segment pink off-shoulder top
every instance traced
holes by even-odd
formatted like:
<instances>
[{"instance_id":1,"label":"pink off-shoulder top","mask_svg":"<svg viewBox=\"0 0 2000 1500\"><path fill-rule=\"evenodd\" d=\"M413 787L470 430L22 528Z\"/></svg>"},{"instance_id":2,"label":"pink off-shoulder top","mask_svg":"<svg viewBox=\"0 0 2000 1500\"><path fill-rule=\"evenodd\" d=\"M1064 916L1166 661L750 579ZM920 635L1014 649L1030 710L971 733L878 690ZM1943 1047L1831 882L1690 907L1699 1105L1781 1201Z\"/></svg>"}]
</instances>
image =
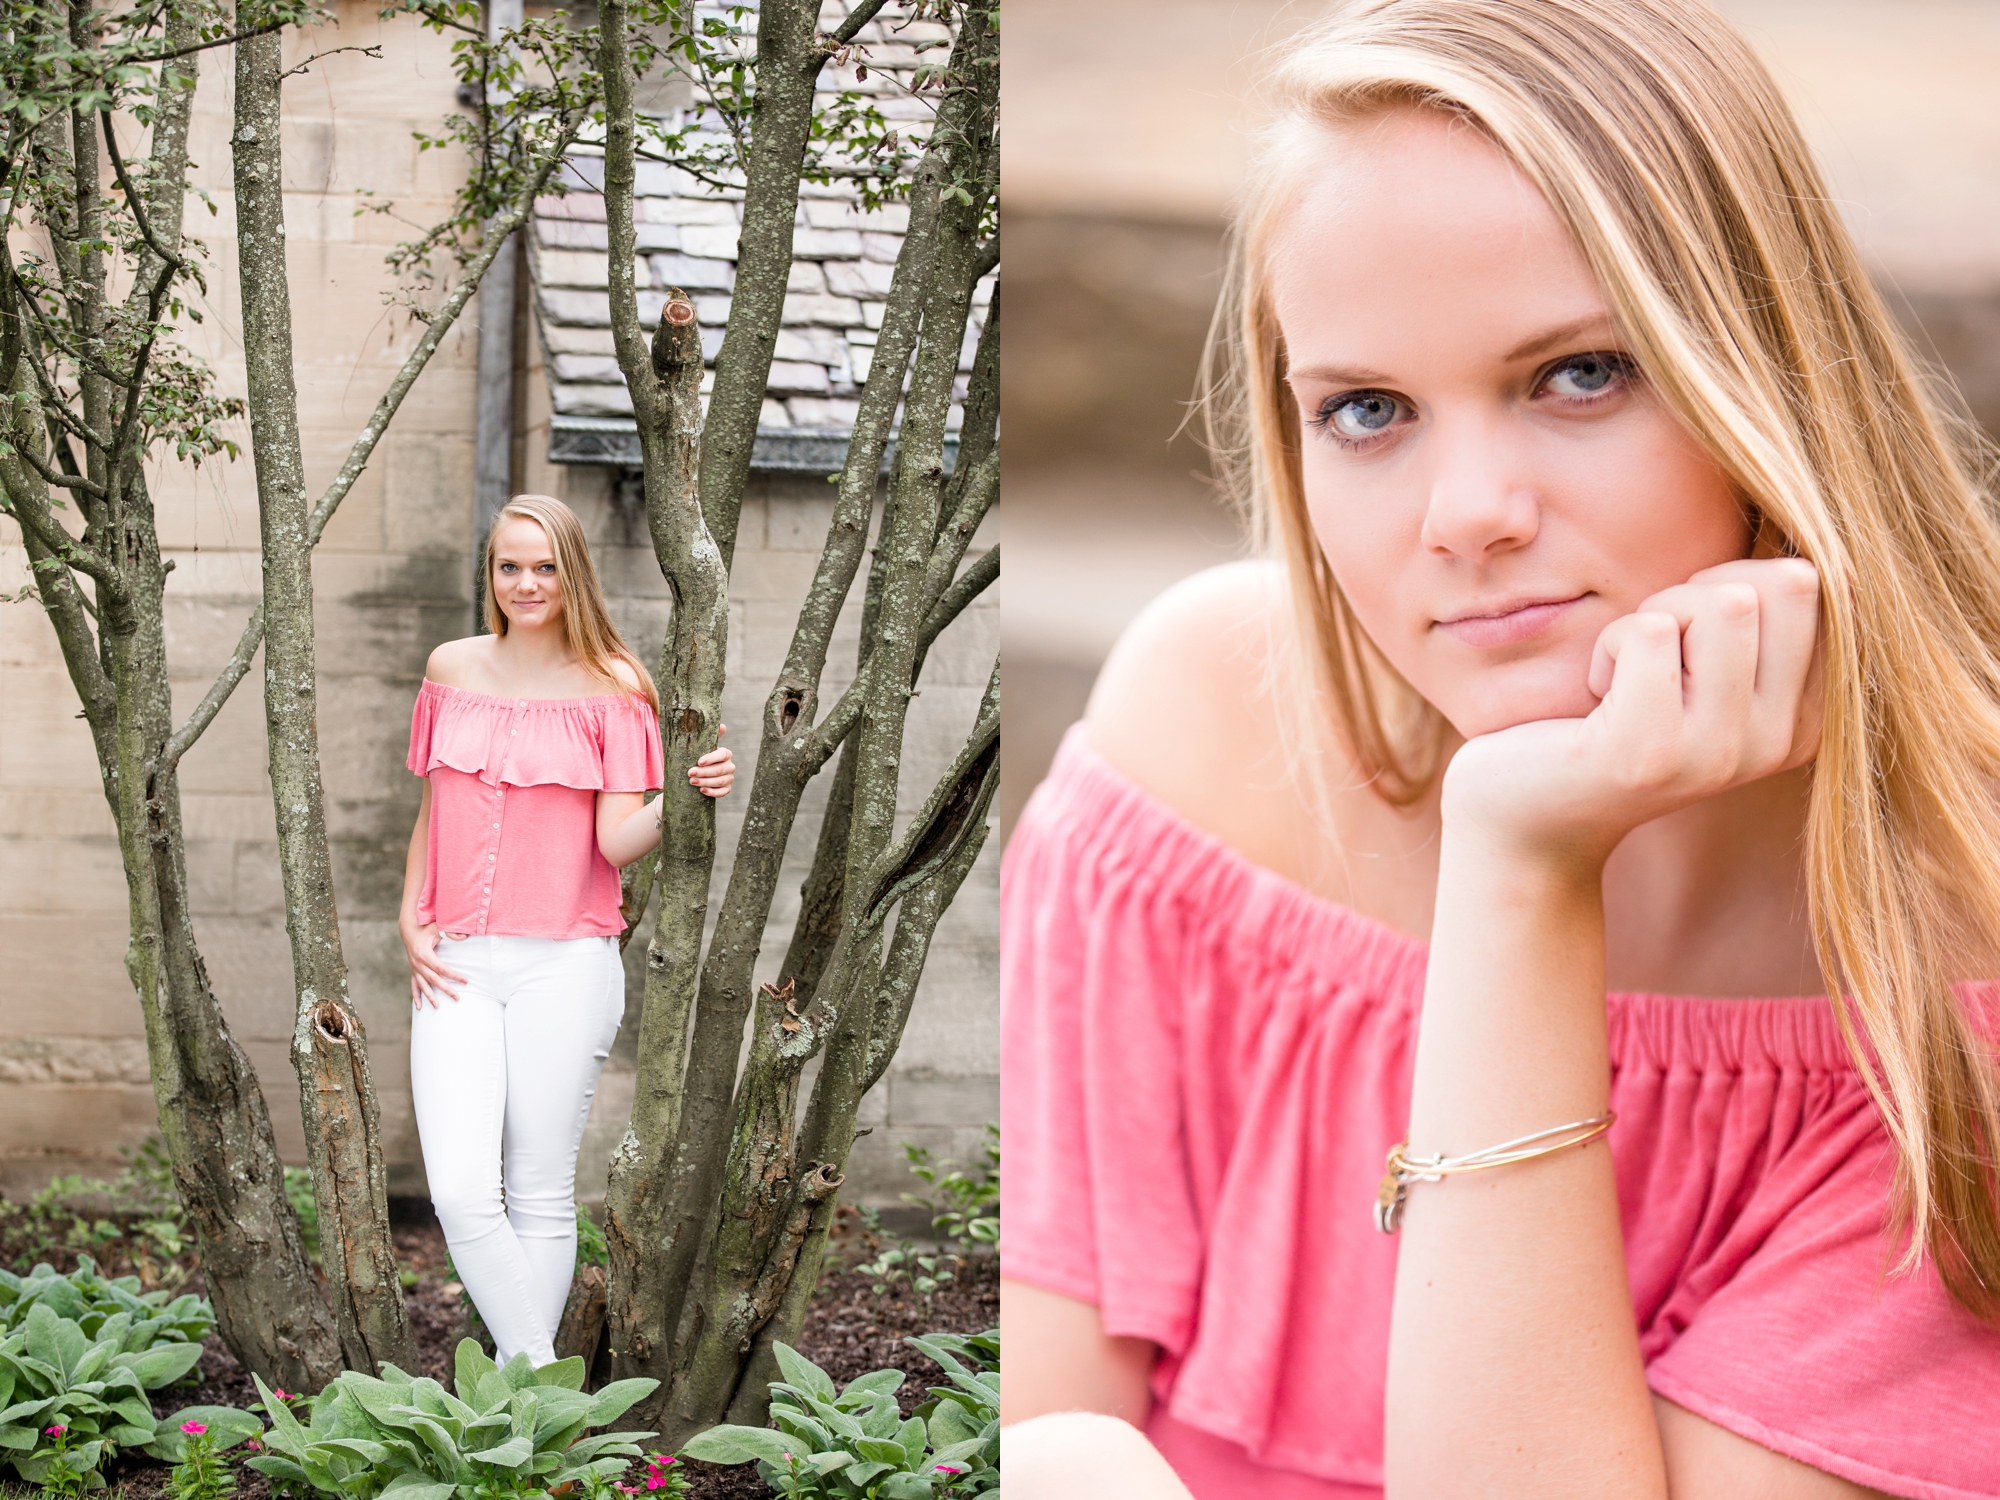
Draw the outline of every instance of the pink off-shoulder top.
<instances>
[{"instance_id":1,"label":"pink off-shoulder top","mask_svg":"<svg viewBox=\"0 0 2000 1500\"><path fill-rule=\"evenodd\" d=\"M1387 1338L1397 1242L1371 1223L1384 1152L1406 1129L1426 947L1253 864L1137 787L1073 730L1013 833L1002 871L1004 1275L1097 1305L1107 1331L1159 1344L1149 1433L1201 1500L1380 1497ZM1616 1126L1611 1133L1631 1288L1648 1383L1661 1396L1777 1452L1892 1495L1951 1500L2000 1498L2000 1335L1950 1300L1931 1267L1894 1279L1884 1217L1894 1154L1822 998L1732 1000L1620 992L1608 996Z\"/></svg>"},{"instance_id":2,"label":"pink off-shoulder top","mask_svg":"<svg viewBox=\"0 0 2000 1500\"><path fill-rule=\"evenodd\" d=\"M413 710L408 768L432 783L426 878L418 903L418 918L450 932L568 938L621 934L619 874L598 849L594 816L598 791L639 792L664 786L663 754L656 717L645 700L621 693L554 700L503 698L424 680Z\"/></svg>"}]
</instances>

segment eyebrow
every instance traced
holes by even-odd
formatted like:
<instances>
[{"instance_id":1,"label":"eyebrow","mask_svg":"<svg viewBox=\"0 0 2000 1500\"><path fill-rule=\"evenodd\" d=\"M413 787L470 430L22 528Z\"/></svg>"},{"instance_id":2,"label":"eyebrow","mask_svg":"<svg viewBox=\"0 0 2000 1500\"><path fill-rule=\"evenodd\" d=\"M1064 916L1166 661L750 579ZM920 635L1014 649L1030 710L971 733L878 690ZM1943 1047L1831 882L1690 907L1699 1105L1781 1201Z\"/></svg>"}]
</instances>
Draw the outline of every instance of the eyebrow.
<instances>
[{"instance_id":1,"label":"eyebrow","mask_svg":"<svg viewBox=\"0 0 2000 1500\"><path fill-rule=\"evenodd\" d=\"M1586 316L1533 335L1502 356L1502 363L1513 363L1538 356L1584 335L1599 330L1614 332L1614 325L1608 314L1599 313ZM1391 383L1393 378L1381 372L1359 367L1337 366L1308 366L1291 369L1287 374L1334 384L1361 386Z\"/></svg>"},{"instance_id":2,"label":"eyebrow","mask_svg":"<svg viewBox=\"0 0 2000 1500\"><path fill-rule=\"evenodd\" d=\"M510 563L521 566L521 560L504 555L498 555L495 559L496 565ZM537 566L556 562L551 555L540 559L533 565Z\"/></svg>"}]
</instances>

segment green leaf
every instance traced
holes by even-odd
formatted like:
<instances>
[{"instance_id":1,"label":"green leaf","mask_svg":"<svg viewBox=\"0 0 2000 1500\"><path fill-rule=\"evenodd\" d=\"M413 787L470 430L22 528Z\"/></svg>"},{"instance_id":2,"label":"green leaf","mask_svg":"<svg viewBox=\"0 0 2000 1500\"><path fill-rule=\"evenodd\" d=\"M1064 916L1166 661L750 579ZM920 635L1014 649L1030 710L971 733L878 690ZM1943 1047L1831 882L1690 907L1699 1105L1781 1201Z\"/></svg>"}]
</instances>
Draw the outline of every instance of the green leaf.
<instances>
[{"instance_id":1,"label":"green leaf","mask_svg":"<svg viewBox=\"0 0 2000 1500\"><path fill-rule=\"evenodd\" d=\"M928 1474L900 1473L892 1476L875 1492L879 1500L933 1500L935 1493L933 1478Z\"/></svg>"},{"instance_id":2,"label":"green leaf","mask_svg":"<svg viewBox=\"0 0 2000 1500\"><path fill-rule=\"evenodd\" d=\"M595 1458L600 1454L617 1454L633 1457L640 1456L639 1442L658 1435L654 1431L602 1434L576 1442L564 1451L564 1458L576 1462Z\"/></svg>"},{"instance_id":3,"label":"green leaf","mask_svg":"<svg viewBox=\"0 0 2000 1500\"><path fill-rule=\"evenodd\" d=\"M460 1398L469 1402L472 1400L472 1389L479 1376L495 1372L497 1368L491 1359L483 1353L476 1341L468 1338L462 1340L455 1351L455 1387Z\"/></svg>"},{"instance_id":4,"label":"green leaf","mask_svg":"<svg viewBox=\"0 0 2000 1500\"><path fill-rule=\"evenodd\" d=\"M835 1384L826 1373L790 1346L781 1342L774 1342L773 1348L786 1382L804 1391L828 1400L834 1400L839 1393Z\"/></svg>"},{"instance_id":5,"label":"green leaf","mask_svg":"<svg viewBox=\"0 0 2000 1500\"><path fill-rule=\"evenodd\" d=\"M899 1428L895 1441L904 1454L904 1460L907 1466L914 1469L920 1466L928 1449L928 1435L926 1426L922 1418L912 1417L903 1422Z\"/></svg>"},{"instance_id":6,"label":"green leaf","mask_svg":"<svg viewBox=\"0 0 2000 1500\"><path fill-rule=\"evenodd\" d=\"M831 1430L811 1416L787 1404L773 1402L770 1409L771 1418L780 1425L781 1429L800 1437L817 1449L826 1449L836 1445Z\"/></svg>"},{"instance_id":7,"label":"green leaf","mask_svg":"<svg viewBox=\"0 0 2000 1500\"><path fill-rule=\"evenodd\" d=\"M512 1390L519 1390L537 1383L534 1378L533 1367L526 1353L522 1352L514 1356L500 1373Z\"/></svg>"},{"instance_id":8,"label":"green leaf","mask_svg":"<svg viewBox=\"0 0 2000 1500\"><path fill-rule=\"evenodd\" d=\"M264 1434L264 1424L255 1414L228 1406L204 1405L187 1407L153 1421L148 1411L145 1435L134 1443L154 1458L177 1464L184 1459L187 1434L181 1431L182 1424L191 1421L206 1425L214 1452L221 1452Z\"/></svg>"},{"instance_id":9,"label":"green leaf","mask_svg":"<svg viewBox=\"0 0 2000 1500\"><path fill-rule=\"evenodd\" d=\"M113 1357L114 1366L131 1370L146 1390L153 1390L168 1385L184 1376L198 1364L202 1351L202 1345L189 1343L161 1344L140 1353L121 1353Z\"/></svg>"},{"instance_id":10,"label":"green leaf","mask_svg":"<svg viewBox=\"0 0 2000 1500\"><path fill-rule=\"evenodd\" d=\"M895 1472L897 1466L890 1463L877 1460L870 1460L851 1465L844 1470L842 1477L858 1489L864 1489L873 1480L884 1474Z\"/></svg>"},{"instance_id":11,"label":"green leaf","mask_svg":"<svg viewBox=\"0 0 2000 1500\"><path fill-rule=\"evenodd\" d=\"M456 1482L461 1481L469 1475L470 1471L457 1444L450 1434L434 1418L420 1417L413 1420L412 1424L418 1436L430 1450L438 1465L437 1472L450 1477Z\"/></svg>"},{"instance_id":12,"label":"green leaf","mask_svg":"<svg viewBox=\"0 0 2000 1500\"><path fill-rule=\"evenodd\" d=\"M934 1449L942 1450L952 1445L976 1438L980 1429L963 1407L954 1402L939 1401L928 1422L929 1443Z\"/></svg>"},{"instance_id":13,"label":"green leaf","mask_svg":"<svg viewBox=\"0 0 2000 1500\"><path fill-rule=\"evenodd\" d=\"M513 1395L515 1387L509 1383L504 1374L496 1369L479 1373L469 1391L461 1384L460 1394L483 1415L489 1415L497 1408L505 1408Z\"/></svg>"},{"instance_id":14,"label":"green leaf","mask_svg":"<svg viewBox=\"0 0 2000 1500\"><path fill-rule=\"evenodd\" d=\"M439 1482L413 1472L400 1475L382 1490L376 1500L418 1500L449 1500L457 1488L456 1484Z\"/></svg>"},{"instance_id":15,"label":"green leaf","mask_svg":"<svg viewBox=\"0 0 2000 1500\"><path fill-rule=\"evenodd\" d=\"M659 1380L648 1377L640 1377L611 1382L597 1392L589 1410L589 1426L602 1426L614 1420L639 1401L652 1393L659 1386Z\"/></svg>"},{"instance_id":16,"label":"green leaf","mask_svg":"<svg viewBox=\"0 0 2000 1500\"><path fill-rule=\"evenodd\" d=\"M58 1315L49 1305L50 1299L44 1298L29 1310L25 1325L25 1346L28 1353L57 1372L66 1385L75 1366L88 1347L88 1341L81 1328L67 1318Z\"/></svg>"},{"instance_id":17,"label":"green leaf","mask_svg":"<svg viewBox=\"0 0 2000 1500\"><path fill-rule=\"evenodd\" d=\"M682 1445L680 1452L685 1456L720 1464L736 1464L760 1459L784 1468L793 1453L800 1451L802 1445L768 1429L736 1425L719 1425L697 1435Z\"/></svg>"},{"instance_id":18,"label":"green leaf","mask_svg":"<svg viewBox=\"0 0 2000 1500\"><path fill-rule=\"evenodd\" d=\"M245 1461L247 1466L278 1479L290 1480L300 1484L309 1483L306 1470L291 1459L277 1455L267 1453L250 1457Z\"/></svg>"},{"instance_id":19,"label":"green leaf","mask_svg":"<svg viewBox=\"0 0 2000 1500\"><path fill-rule=\"evenodd\" d=\"M932 1466L941 1463L959 1463L966 1459L977 1456L985 1445L985 1440L981 1435L940 1448L930 1456Z\"/></svg>"},{"instance_id":20,"label":"green leaf","mask_svg":"<svg viewBox=\"0 0 2000 1500\"><path fill-rule=\"evenodd\" d=\"M531 1456L534 1450L532 1441L527 1435L519 1435L495 1447L468 1454L472 1460L506 1468L516 1467Z\"/></svg>"},{"instance_id":21,"label":"green leaf","mask_svg":"<svg viewBox=\"0 0 2000 1500\"><path fill-rule=\"evenodd\" d=\"M587 1374L586 1363L581 1357L574 1356L537 1368L533 1373L533 1379L536 1384L547 1387L563 1388L580 1392Z\"/></svg>"},{"instance_id":22,"label":"green leaf","mask_svg":"<svg viewBox=\"0 0 2000 1500\"><path fill-rule=\"evenodd\" d=\"M873 1371L858 1377L842 1389L838 1399L843 1407L859 1402L861 1398L882 1395L892 1395L902 1387L906 1380L904 1372L892 1368Z\"/></svg>"},{"instance_id":23,"label":"green leaf","mask_svg":"<svg viewBox=\"0 0 2000 1500\"><path fill-rule=\"evenodd\" d=\"M540 1387L534 1404L533 1435L539 1447L551 1433L572 1424L585 1425L592 1402L590 1397L581 1392L558 1386Z\"/></svg>"},{"instance_id":24,"label":"green leaf","mask_svg":"<svg viewBox=\"0 0 2000 1500\"><path fill-rule=\"evenodd\" d=\"M853 1447L861 1458L884 1463L895 1468L905 1467L905 1455L901 1445L893 1440L873 1437L865 1437L854 1442Z\"/></svg>"},{"instance_id":25,"label":"green leaf","mask_svg":"<svg viewBox=\"0 0 2000 1500\"><path fill-rule=\"evenodd\" d=\"M253 1373L253 1380L272 1423L268 1439L271 1444L296 1459L304 1461L311 1437L300 1425L284 1403L280 1402L258 1374Z\"/></svg>"}]
</instances>

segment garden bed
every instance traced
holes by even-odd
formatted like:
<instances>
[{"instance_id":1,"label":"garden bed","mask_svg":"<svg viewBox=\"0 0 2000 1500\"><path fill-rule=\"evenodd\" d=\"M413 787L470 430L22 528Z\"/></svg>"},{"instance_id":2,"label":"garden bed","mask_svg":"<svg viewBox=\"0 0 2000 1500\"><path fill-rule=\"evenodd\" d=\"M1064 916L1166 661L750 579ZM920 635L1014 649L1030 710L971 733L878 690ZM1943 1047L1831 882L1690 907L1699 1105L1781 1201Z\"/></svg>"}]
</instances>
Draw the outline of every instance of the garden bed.
<instances>
[{"instance_id":1,"label":"garden bed","mask_svg":"<svg viewBox=\"0 0 2000 1500\"><path fill-rule=\"evenodd\" d=\"M972 1334L994 1326L998 1315L998 1258L985 1253L960 1265L956 1278L923 1299L905 1281L889 1289L854 1270L879 1248L851 1212L843 1209L834 1251L798 1342L800 1351L841 1384L874 1369L896 1366L909 1374L898 1399L906 1416L944 1376L934 1363L901 1340L938 1330ZM458 1285L447 1277L445 1241L427 1203L400 1199L393 1205L397 1259L416 1279L405 1293L418 1353L417 1375L429 1375L451 1386L453 1352L466 1331ZM250 1378L214 1333L208 1336L198 1368L200 1385L153 1392L155 1415L165 1416L184 1407L211 1404L250 1408L260 1400ZM169 1467L138 1452L123 1453L109 1466L107 1499L149 1500L166 1495ZM749 1466L723 1467L686 1462L692 1495L701 1500L755 1500L771 1493ZM267 1500L272 1489L266 1475L241 1465L244 1451L231 1450L238 1500ZM11 1479L0 1482L0 1495L30 1497L36 1489ZM206 1294L198 1271L175 1290ZM54 1253L44 1256L60 1270L70 1269L76 1261ZM137 1269L106 1264L106 1274Z\"/></svg>"}]
</instances>

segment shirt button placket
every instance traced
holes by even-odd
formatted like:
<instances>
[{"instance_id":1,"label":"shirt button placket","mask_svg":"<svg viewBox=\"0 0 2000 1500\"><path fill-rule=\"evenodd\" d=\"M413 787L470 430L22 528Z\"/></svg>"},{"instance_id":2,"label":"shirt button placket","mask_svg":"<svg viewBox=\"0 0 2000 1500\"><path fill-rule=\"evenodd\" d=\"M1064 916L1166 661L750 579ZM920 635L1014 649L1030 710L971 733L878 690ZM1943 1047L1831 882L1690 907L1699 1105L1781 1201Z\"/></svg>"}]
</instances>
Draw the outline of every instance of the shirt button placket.
<instances>
[{"instance_id":1,"label":"shirt button placket","mask_svg":"<svg viewBox=\"0 0 2000 1500\"><path fill-rule=\"evenodd\" d=\"M497 850L500 839L504 809L505 774L512 769L512 742L516 736L527 706L527 700L517 700L511 716L510 731L510 745L503 766L501 783L495 787L493 799L495 813L489 834L489 848L486 861L489 866L487 877L490 882L497 870ZM485 931L490 922L492 884L483 884L481 910L481 930Z\"/></svg>"}]
</instances>

